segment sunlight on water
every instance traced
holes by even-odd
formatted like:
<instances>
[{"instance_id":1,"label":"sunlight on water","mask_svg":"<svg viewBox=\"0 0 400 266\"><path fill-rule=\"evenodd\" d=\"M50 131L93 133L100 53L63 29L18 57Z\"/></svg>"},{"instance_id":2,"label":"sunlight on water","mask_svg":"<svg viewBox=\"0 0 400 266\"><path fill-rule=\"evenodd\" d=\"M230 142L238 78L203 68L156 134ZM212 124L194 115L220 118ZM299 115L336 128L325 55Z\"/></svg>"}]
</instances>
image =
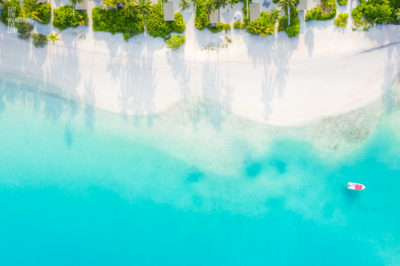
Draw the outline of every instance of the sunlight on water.
<instances>
[{"instance_id":1,"label":"sunlight on water","mask_svg":"<svg viewBox=\"0 0 400 266\"><path fill-rule=\"evenodd\" d=\"M316 122L309 126L291 129L267 127L235 116L212 102L196 98L186 99L164 113L147 117L127 117L109 113L63 99L48 91L45 84L19 78L2 76L0 83L0 206L2 212L0 220L0 260L9 265L70 265L77 261L85 265L266 265L395 265L399 261L400 237L399 221L400 155L400 114L397 94L393 95L390 111L384 102L378 102L355 112ZM347 181L362 182L368 187L362 193L345 190Z\"/></svg>"}]
</instances>

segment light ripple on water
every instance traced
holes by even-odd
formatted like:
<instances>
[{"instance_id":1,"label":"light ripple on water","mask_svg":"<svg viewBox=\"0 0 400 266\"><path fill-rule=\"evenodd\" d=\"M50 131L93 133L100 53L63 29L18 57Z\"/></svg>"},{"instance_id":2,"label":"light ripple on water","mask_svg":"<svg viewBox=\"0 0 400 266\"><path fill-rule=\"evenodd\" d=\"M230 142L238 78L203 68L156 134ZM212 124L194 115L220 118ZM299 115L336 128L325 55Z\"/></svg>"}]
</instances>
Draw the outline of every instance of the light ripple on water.
<instances>
[{"instance_id":1,"label":"light ripple on water","mask_svg":"<svg viewBox=\"0 0 400 266\"><path fill-rule=\"evenodd\" d=\"M359 233L365 234L366 241L378 241L373 245L387 262L394 258L388 255L400 246L397 242L399 231L395 222L398 217L398 207L392 202L398 200L399 148L399 126L400 116L397 94L393 94L392 108L389 113L381 101L351 113L318 121L309 126L294 128L278 128L261 125L233 115L213 102L197 98L185 99L166 112L148 117L125 117L89 108L72 101L67 101L50 94L37 93L33 82L6 80L4 76L0 84L0 145L0 171L2 175L0 179L3 188L27 190L37 188L58 187L73 194L82 194L86 199L100 187L104 190L112 191L133 204L147 200L161 206L166 205L185 212L213 215L224 213L265 219L297 215L335 231L356 225L364 225ZM344 189L344 185L349 179L366 183L368 189L362 194L355 194ZM373 219L383 225L383 230L378 229L370 222L363 224L362 219L369 221ZM391 188L384 187L385 182L394 182ZM286 240L290 239L290 235L281 232ZM274 221L269 225L280 227ZM387 206L397 209L397 214Z\"/></svg>"}]
</instances>

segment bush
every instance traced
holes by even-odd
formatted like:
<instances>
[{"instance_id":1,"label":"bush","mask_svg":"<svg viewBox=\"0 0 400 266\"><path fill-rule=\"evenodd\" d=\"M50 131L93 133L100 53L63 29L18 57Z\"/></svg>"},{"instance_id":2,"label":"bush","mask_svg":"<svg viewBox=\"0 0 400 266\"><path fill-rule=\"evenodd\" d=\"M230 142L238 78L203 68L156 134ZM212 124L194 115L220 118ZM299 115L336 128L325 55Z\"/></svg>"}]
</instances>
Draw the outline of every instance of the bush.
<instances>
[{"instance_id":1,"label":"bush","mask_svg":"<svg viewBox=\"0 0 400 266\"><path fill-rule=\"evenodd\" d=\"M224 30L227 31L227 30L231 30L231 25L226 23L218 23L214 26L210 26L208 27L211 32L216 33L220 32Z\"/></svg>"},{"instance_id":2,"label":"bush","mask_svg":"<svg viewBox=\"0 0 400 266\"><path fill-rule=\"evenodd\" d=\"M121 10L112 9L106 10L99 7L95 7L92 11L93 31L100 31L109 32L113 34L118 33L122 33L125 40L127 40L135 35L139 34L144 32L144 28L141 15L139 13L136 17L131 17Z\"/></svg>"},{"instance_id":3,"label":"bush","mask_svg":"<svg viewBox=\"0 0 400 266\"><path fill-rule=\"evenodd\" d=\"M82 11L75 11L75 15L73 15L73 7L68 5L66 6L62 6L53 10L53 26L59 29L59 30L63 30L69 27L76 27L79 25L87 25L88 23L88 17L86 13Z\"/></svg>"},{"instance_id":4,"label":"bush","mask_svg":"<svg viewBox=\"0 0 400 266\"><path fill-rule=\"evenodd\" d=\"M46 35L39 33L35 33L33 34L32 35L32 39L33 45L37 48L41 48L43 47L47 44L48 40Z\"/></svg>"},{"instance_id":5,"label":"bush","mask_svg":"<svg viewBox=\"0 0 400 266\"><path fill-rule=\"evenodd\" d=\"M334 22L334 25L338 27L342 27L344 28L347 24L347 20L349 16L347 13L342 13L338 15Z\"/></svg>"},{"instance_id":6,"label":"bush","mask_svg":"<svg viewBox=\"0 0 400 266\"><path fill-rule=\"evenodd\" d=\"M184 23L182 14L178 12L174 15L175 21L164 21L164 17L161 11L159 4L153 6L149 15L146 21L146 27L149 34L154 37L162 37L164 38L171 34L172 32L183 33L185 29L185 25Z\"/></svg>"},{"instance_id":7,"label":"bush","mask_svg":"<svg viewBox=\"0 0 400 266\"><path fill-rule=\"evenodd\" d=\"M362 8L363 10L363 6L364 5L360 4L352 11L353 23L353 30L364 30L364 31L368 30L370 25L367 23L363 17Z\"/></svg>"},{"instance_id":8,"label":"bush","mask_svg":"<svg viewBox=\"0 0 400 266\"><path fill-rule=\"evenodd\" d=\"M337 3L341 6L343 6L347 4L348 0L337 0Z\"/></svg>"},{"instance_id":9,"label":"bush","mask_svg":"<svg viewBox=\"0 0 400 266\"><path fill-rule=\"evenodd\" d=\"M178 33L182 33L184 32L186 28L183 18L182 14L180 12L176 12L178 13L175 13L174 18L175 18L174 22L172 22L173 31Z\"/></svg>"},{"instance_id":10,"label":"bush","mask_svg":"<svg viewBox=\"0 0 400 266\"><path fill-rule=\"evenodd\" d=\"M396 20L394 14L395 13L395 9L391 6L389 1L382 1L372 0L365 3L361 4L362 8L361 7L361 11L366 19L368 21L372 23L394 23Z\"/></svg>"},{"instance_id":11,"label":"bush","mask_svg":"<svg viewBox=\"0 0 400 266\"><path fill-rule=\"evenodd\" d=\"M236 29L243 29L245 26L245 24L239 21L235 21L233 24L233 28Z\"/></svg>"},{"instance_id":12,"label":"bush","mask_svg":"<svg viewBox=\"0 0 400 266\"><path fill-rule=\"evenodd\" d=\"M352 12L352 16L354 20L353 25L353 29L359 29L368 30L370 23L377 24L375 23L386 24L398 24L400 21L400 17L397 15L400 9L400 0L371 0L367 1L363 0Z\"/></svg>"},{"instance_id":13,"label":"bush","mask_svg":"<svg viewBox=\"0 0 400 266\"><path fill-rule=\"evenodd\" d=\"M21 22L16 23L17 32L18 34L18 38L22 39L27 40L30 38L32 30L33 30L33 25L30 23L25 21L21 21Z\"/></svg>"},{"instance_id":14,"label":"bush","mask_svg":"<svg viewBox=\"0 0 400 266\"><path fill-rule=\"evenodd\" d=\"M40 5L39 3L35 11L37 12L37 14L36 16L42 21L39 21L40 23L45 24L49 24L51 19L51 5L48 3L41 3Z\"/></svg>"},{"instance_id":15,"label":"bush","mask_svg":"<svg viewBox=\"0 0 400 266\"><path fill-rule=\"evenodd\" d=\"M3 9L1 17L2 20L5 25L8 26L8 25L9 13L8 15L9 8L14 8L15 6L15 17L10 17L10 19L17 19L21 14L21 8L20 4L18 0L12 0L8 1L5 1L3 5Z\"/></svg>"},{"instance_id":16,"label":"bush","mask_svg":"<svg viewBox=\"0 0 400 266\"><path fill-rule=\"evenodd\" d=\"M296 7L295 9L291 9L290 14L290 25L288 25L288 16L286 15L279 18L279 22L278 31L285 31L288 36L292 38L298 36L300 32L300 20L298 17L298 11Z\"/></svg>"},{"instance_id":17,"label":"bush","mask_svg":"<svg viewBox=\"0 0 400 266\"><path fill-rule=\"evenodd\" d=\"M321 3L316 7L312 9L307 11L306 14L305 20L307 21L312 20L326 20L333 19L336 15L336 5L335 0L321 0Z\"/></svg>"},{"instance_id":18,"label":"bush","mask_svg":"<svg viewBox=\"0 0 400 266\"><path fill-rule=\"evenodd\" d=\"M291 19L291 24L287 26L285 30L288 36L288 37L292 38L298 36L300 32L300 20L297 16L292 18Z\"/></svg>"},{"instance_id":19,"label":"bush","mask_svg":"<svg viewBox=\"0 0 400 266\"><path fill-rule=\"evenodd\" d=\"M43 24L47 24L50 22L51 12L51 5L48 3L37 3L37 0L23 0L22 5L23 10L26 16L28 16L33 19L34 19Z\"/></svg>"},{"instance_id":20,"label":"bush","mask_svg":"<svg viewBox=\"0 0 400 266\"><path fill-rule=\"evenodd\" d=\"M185 43L185 36L172 35L172 37L168 39L165 40L166 43L168 48L170 48L174 50L176 50L182 45Z\"/></svg>"},{"instance_id":21,"label":"bush","mask_svg":"<svg viewBox=\"0 0 400 266\"><path fill-rule=\"evenodd\" d=\"M197 2L195 16L195 25L198 30L202 30L207 27L209 26L209 16L206 9L204 4L202 0L198 0Z\"/></svg>"},{"instance_id":22,"label":"bush","mask_svg":"<svg viewBox=\"0 0 400 266\"><path fill-rule=\"evenodd\" d=\"M279 17L279 11L275 9L271 12L261 12L261 13L260 17L256 20L252 22L249 22L247 26L247 32L248 32L255 35L267 36L273 34L275 31L275 24Z\"/></svg>"}]
</instances>

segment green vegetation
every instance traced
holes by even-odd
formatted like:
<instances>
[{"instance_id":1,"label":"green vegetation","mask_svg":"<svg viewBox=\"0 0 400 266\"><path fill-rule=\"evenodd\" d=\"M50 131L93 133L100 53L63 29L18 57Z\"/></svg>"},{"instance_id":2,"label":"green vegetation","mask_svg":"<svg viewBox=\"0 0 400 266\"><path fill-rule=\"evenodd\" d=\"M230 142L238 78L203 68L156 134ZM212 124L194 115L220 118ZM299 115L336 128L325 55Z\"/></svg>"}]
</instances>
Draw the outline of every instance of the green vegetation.
<instances>
[{"instance_id":1,"label":"green vegetation","mask_svg":"<svg viewBox=\"0 0 400 266\"><path fill-rule=\"evenodd\" d=\"M326 20L333 19L336 15L336 5L335 0L321 0L321 3L316 7L312 9L307 11L305 19L306 21L313 20Z\"/></svg>"},{"instance_id":2,"label":"green vegetation","mask_svg":"<svg viewBox=\"0 0 400 266\"><path fill-rule=\"evenodd\" d=\"M284 16L280 17L279 20L279 25L278 30L281 31L285 31L289 37L293 38L294 37L298 36L300 32L300 20L298 17L298 11L296 7L297 0L280 0L278 3L280 7L284 12Z\"/></svg>"},{"instance_id":3,"label":"green vegetation","mask_svg":"<svg viewBox=\"0 0 400 266\"><path fill-rule=\"evenodd\" d=\"M78 4L80 4L84 2L84 0L70 0L71 4L72 2L73 9L75 12L75 6Z\"/></svg>"},{"instance_id":4,"label":"green vegetation","mask_svg":"<svg viewBox=\"0 0 400 266\"><path fill-rule=\"evenodd\" d=\"M32 39L33 45L37 48L43 48L41 47L47 46L46 45L48 41L47 36L43 34L39 33L35 33L33 34L32 35Z\"/></svg>"},{"instance_id":5,"label":"green vegetation","mask_svg":"<svg viewBox=\"0 0 400 266\"><path fill-rule=\"evenodd\" d=\"M33 29L33 25L30 23L22 21L23 22L20 22L16 23L17 32L18 34L18 38L26 40L30 39L31 33Z\"/></svg>"},{"instance_id":6,"label":"green vegetation","mask_svg":"<svg viewBox=\"0 0 400 266\"><path fill-rule=\"evenodd\" d=\"M288 36L288 37L292 38L298 36L300 32L300 20L298 17L298 12L297 8L295 8L290 10L290 24L288 24L289 20L287 15L283 16L279 18L279 24L278 31L285 31Z\"/></svg>"},{"instance_id":7,"label":"green vegetation","mask_svg":"<svg viewBox=\"0 0 400 266\"><path fill-rule=\"evenodd\" d=\"M347 24L347 20L349 16L347 13L340 13L334 21L334 25L338 27L342 27L344 28Z\"/></svg>"},{"instance_id":8,"label":"green vegetation","mask_svg":"<svg viewBox=\"0 0 400 266\"><path fill-rule=\"evenodd\" d=\"M37 0L23 0L22 5L22 13L23 13L25 17L34 19L43 24L47 24L50 23L51 13L51 5L48 3L37 3Z\"/></svg>"},{"instance_id":9,"label":"green vegetation","mask_svg":"<svg viewBox=\"0 0 400 266\"><path fill-rule=\"evenodd\" d=\"M244 23L239 21L235 21L233 24L233 28L236 29L243 29L245 28L245 24Z\"/></svg>"},{"instance_id":10,"label":"green vegetation","mask_svg":"<svg viewBox=\"0 0 400 266\"><path fill-rule=\"evenodd\" d=\"M206 4L206 0L198 0L196 5L195 18L195 25L198 30L202 30L207 27L209 26L209 9L208 9Z\"/></svg>"},{"instance_id":11,"label":"green vegetation","mask_svg":"<svg viewBox=\"0 0 400 266\"><path fill-rule=\"evenodd\" d=\"M359 5L352 11L352 16L354 20L353 24L355 29L369 30L369 23L376 24L400 24L400 0L370 0L366 2L365 0L361 0Z\"/></svg>"},{"instance_id":12,"label":"green vegetation","mask_svg":"<svg viewBox=\"0 0 400 266\"><path fill-rule=\"evenodd\" d=\"M53 44L54 46L55 41L61 40L62 39L58 38L59 33L51 33L47 38L49 42L50 40Z\"/></svg>"},{"instance_id":13,"label":"green vegetation","mask_svg":"<svg viewBox=\"0 0 400 266\"><path fill-rule=\"evenodd\" d=\"M362 9L363 9L361 5L359 5L352 11L353 23L353 30L362 30L366 31L369 29L370 25L364 18L362 11Z\"/></svg>"},{"instance_id":14,"label":"green vegetation","mask_svg":"<svg viewBox=\"0 0 400 266\"><path fill-rule=\"evenodd\" d=\"M1 18L3 22L7 27L8 25L8 19L14 18L16 19L21 16L21 8L20 4L18 0L11 0L9 1L5 1L3 5L3 9ZM9 16L9 15L8 11L15 7L15 12L13 17Z\"/></svg>"},{"instance_id":15,"label":"green vegetation","mask_svg":"<svg viewBox=\"0 0 400 266\"><path fill-rule=\"evenodd\" d=\"M249 4L253 1L251 0L242 0L243 4L242 12L243 14L243 18L245 26L246 26L249 21L249 18L247 16L247 4L248 6L247 1Z\"/></svg>"},{"instance_id":16,"label":"green vegetation","mask_svg":"<svg viewBox=\"0 0 400 266\"><path fill-rule=\"evenodd\" d=\"M107 10L110 8L116 8L117 6L117 0L103 0L102 3L102 4L105 8Z\"/></svg>"},{"instance_id":17,"label":"green vegetation","mask_svg":"<svg viewBox=\"0 0 400 266\"><path fill-rule=\"evenodd\" d=\"M179 3L179 8L182 8L180 9L185 10L189 8L191 4L190 3L188 0L181 0Z\"/></svg>"},{"instance_id":18,"label":"green vegetation","mask_svg":"<svg viewBox=\"0 0 400 266\"><path fill-rule=\"evenodd\" d=\"M179 49L179 47L183 45L185 41L185 36L173 35L171 37L165 40L167 47L172 49L175 50Z\"/></svg>"},{"instance_id":19,"label":"green vegetation","mask_svg":"<svg viewBox=\"0 0 400 266\"><path fill-rule=\"evenodd\" d=\"M115 9L106 10L99 7L95 7L92 11L93 29L95 31L100 31L109 32L113 34L118 33L122 33L125 40L127 40L137 34L144 32L144 28L142 20L142 15L138 14L133 17L123 10L113 10Z\"/></svg>"},{"instance_id":20,"label":"green vegetation","mask_svg":"<svg viewBox=\"0 0 400 266\"><path fill-rule=\"evenodd\" d=\"M247 32L251 33L251 34L263 36L268 36L274 33L275 31L275 24L277 21L279 17L279 13L280 13L277 9L273 9L273 11L271 12L261 12L261 13L260 17L256 20L247 24Z\"/></svg>"},{"instance_id":21,"label":"green vegetation","mask_svg":"<svg viewBox=\"0 0 400 266\"><path fill-rule=\"evenodd\" d=\"M215 26L211 26L211 25L208 27L211 32L216 33L220 32L224 30L226 31L231 30L231 25L226 23L217 23Z\"/></svg>"},{"instance_id":22,"label":"green vegetation","mask_svg":"<svg viewBox=\"0 0 400 266\"><path fill-rule=\"evenodd\" d=\"M337 0L337 3L341 6L345 6L347 4L348 0Z\"/></svg>"},{"instance_id":23,"label":"green vegetation","mask_svg":"<svg viewBox=\"0 0 400 266\"><path fill-rule=\"evenodd\" d=\"M44 24L49 24L51 19L51 7L50 3L40 3L42 4L38 4L35 11L37 12L36 17L40 19L33 18L37 20L41 23Z\"/></svg>"},{"instance_id":24,"label":"green vegetation","mask_svg":"<svg viewBox=\"0 0 400 266\"><path fill-rule=\"evenodd\" d=\"M76 11L74 12L73 8L74 7L66 5L68 6L62 6L53 10L53 26L59 29L59 30L63 30L69 27L76 27L79 25L87 25L88 23L88 17L86 13L81 11Z\"/></svg>"},{"instance_id":25,"label":"green vegetation","mask_svg":"<svg viewBox=\"0 0 400 266\"><path fill-rule=\"evenodd\" d=\"M218 23L214 26L215 25L211 26L209 20L209 14L213 11L225 7L229 4L232 6L240 0L197 0L196 3L195 21L195 25L198 30L202 30L208 28L211 32L216 33L220 32L223 30L231 30L231 24L222 23Z\"/></svg>"},{"instance_id":26,"label":"green vegetation","mask_svg":"<svg viewBox=\"0 0 400 266\"><path fill-rule=\"evenodd\" d=\"M182 14L178 12L174 15L175 21L164 21L163 13L161 12L160 3L152 7L149 15L146 21L146 27L149 34L154 37L161 37L165 38L173 32L182 33L184 32L186 27L184 23Z\"/></svg>"}]
</instances>

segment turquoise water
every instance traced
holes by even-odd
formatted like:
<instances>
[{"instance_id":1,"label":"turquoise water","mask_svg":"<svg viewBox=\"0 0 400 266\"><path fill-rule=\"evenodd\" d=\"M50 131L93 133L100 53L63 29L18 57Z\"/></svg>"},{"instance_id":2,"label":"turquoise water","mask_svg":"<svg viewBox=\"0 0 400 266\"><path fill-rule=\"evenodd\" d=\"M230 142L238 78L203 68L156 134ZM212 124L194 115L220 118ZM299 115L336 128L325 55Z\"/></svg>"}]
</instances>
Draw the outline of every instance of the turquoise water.
<instances>
[{"instance_id":1,"label":"turquoise water","mask_svg":"<svg viewBox=\"0 0 400 266\"><path fill-rule=\"evenodd\" d=\"M204 100L194 99L180 104L163 114L147 117L129 117L111 114L56 97L50 91L38 93L43 84L15 77L2 77L0 84L0 265L400 265L400 113L397 109L385 110L372 121L360 118L364 114L356 114L357 119L347 123L347 118L323 121L308 128L280 129L267 127L235 117L217 106ZM361 182L368 188L362 192L347 191L345 185L347 181ZM353 121L368 121L358 124Z\"/></svg>"}]
</instances>

